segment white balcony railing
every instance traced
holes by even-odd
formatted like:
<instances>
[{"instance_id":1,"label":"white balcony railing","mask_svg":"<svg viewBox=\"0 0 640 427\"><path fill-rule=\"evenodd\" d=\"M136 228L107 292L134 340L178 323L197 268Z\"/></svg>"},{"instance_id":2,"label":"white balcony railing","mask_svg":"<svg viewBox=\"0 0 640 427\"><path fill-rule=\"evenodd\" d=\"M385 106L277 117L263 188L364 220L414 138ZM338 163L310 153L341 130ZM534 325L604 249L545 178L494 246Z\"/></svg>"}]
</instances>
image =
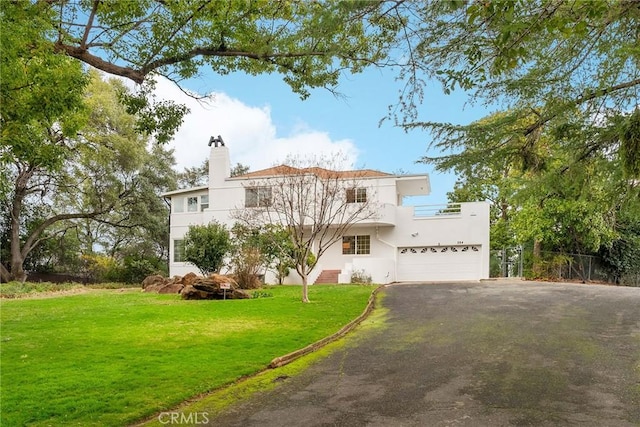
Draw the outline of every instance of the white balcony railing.
<instances>
[{"instance_id":1,"label":"white balcony railing","mask_svg":"<svg viewBox=\"0 0 640 427\"><path fill-rule=\"evenodd\" d=\"M461 203L448 203L450 204L432 205L422 205L414 206L414 217L419 218L441 217L443 216L448 217L457 216L461 216Z\"/></svg>"}]
</instances>

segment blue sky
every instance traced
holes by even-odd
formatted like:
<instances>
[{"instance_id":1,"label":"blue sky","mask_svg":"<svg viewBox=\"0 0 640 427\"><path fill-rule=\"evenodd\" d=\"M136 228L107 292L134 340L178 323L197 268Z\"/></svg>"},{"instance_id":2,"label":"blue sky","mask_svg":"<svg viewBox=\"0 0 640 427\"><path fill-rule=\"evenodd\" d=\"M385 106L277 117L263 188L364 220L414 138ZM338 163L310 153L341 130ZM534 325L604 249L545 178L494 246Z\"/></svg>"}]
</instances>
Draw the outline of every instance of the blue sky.
<instances>
[{"instance_id":1,"label":"blue sky","mask_svg":"<svg viewBox=\"0 0 640 427\"><path fill-rule=\"evenodd\" d=\"M401 170L411 173L429 173L433 192L423 203L437 204L446 202L446 193L452 189L456 177L450 174L436 174L429 165L415 163L420 157L426 155L430 138L426 132L417 130L406 133L388 120L379 126L380 119L387 113L387 107L396 101L401 83L396 81L391 70L370 69L360 74L342 76L338 90L345 98L337 98L327 90L317 89L304 101L285 84L279 75L248 76L240 73L223 76L208 74L182 83L184 87L200 94L212 94L211 98L204 103L189 99L168 82L159 80L157 93L162 97L174 99L189 106L191 113L178 133L172 146L175 150L179 168L198 165L208 154L208 140L210 135L221 135L229 147L232 164L240 162L255 170L266 168L283 161L287 154L310 155L321 153L328 155L333 152L339 151L348 157L352 167L375 169L393 173ZM491 111L480 105L468 105L466 95L460 91L446 96L435 82L427 90L424 101L419 110L420 120L447 122L464 124L488 115ZM428 155L438 155L432 151Z\"/></svg>"}]
</instances>

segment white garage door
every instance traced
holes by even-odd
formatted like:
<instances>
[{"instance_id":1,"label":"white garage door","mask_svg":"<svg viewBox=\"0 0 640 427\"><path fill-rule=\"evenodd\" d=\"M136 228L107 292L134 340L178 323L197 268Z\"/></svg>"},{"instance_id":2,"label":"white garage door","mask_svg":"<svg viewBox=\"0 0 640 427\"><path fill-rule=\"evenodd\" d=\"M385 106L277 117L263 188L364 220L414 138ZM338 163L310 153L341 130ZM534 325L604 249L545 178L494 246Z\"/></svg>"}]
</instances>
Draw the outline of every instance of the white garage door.
<instances>
[{"instance_id":1,"label":"white garage door","mask_svg":"<svg viewBox=\"0 0 640 427\"><path fill-rule=\"evenodd\" d=\"M402 247L398 249L397 281L429 281L478 280L481 274L482 252L482 245L461 245L453 246Z\"/></svg>"}]
</instances>

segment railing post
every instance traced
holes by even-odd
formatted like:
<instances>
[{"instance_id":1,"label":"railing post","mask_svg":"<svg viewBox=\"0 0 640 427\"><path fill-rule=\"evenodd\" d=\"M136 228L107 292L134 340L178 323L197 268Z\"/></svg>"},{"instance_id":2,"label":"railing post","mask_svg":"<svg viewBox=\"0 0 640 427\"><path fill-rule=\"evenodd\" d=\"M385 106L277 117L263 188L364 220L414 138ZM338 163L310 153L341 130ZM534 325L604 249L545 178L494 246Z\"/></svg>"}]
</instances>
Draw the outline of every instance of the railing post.
<instances>
[{"instance_id":1,"label":"railing post","mask_svg":"<svg viewBox=\"0 0 640 427\"><path fill-rule=\"evenodd\" d=\"M503 248L502 251L502 258L501 262L502 266L502 277L508 277L508 271L507 273L508 263L507 256L507 252L506 248Z\"/></svg>"},{"instance_id":2,"label":"railing post","mask_svg":"<svg viewBox=\"0 0 640 427\"><path fill-rule=\"evenodd\" d=\"M523 277L523 263L524 253L524 249L523 245L520 245L519 248L519 273L518 277Z\"/></svg>"}]
</instances>

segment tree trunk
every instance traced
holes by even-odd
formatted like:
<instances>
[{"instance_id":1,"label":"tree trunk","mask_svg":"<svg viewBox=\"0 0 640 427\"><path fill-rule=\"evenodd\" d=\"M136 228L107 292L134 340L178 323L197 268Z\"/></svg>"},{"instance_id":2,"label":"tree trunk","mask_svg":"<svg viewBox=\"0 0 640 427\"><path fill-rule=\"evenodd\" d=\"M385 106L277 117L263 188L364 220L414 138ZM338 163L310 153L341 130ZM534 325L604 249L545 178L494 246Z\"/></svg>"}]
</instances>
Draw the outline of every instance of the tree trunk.
<instances>
[{"instance_id":1,"label":"tree trunk","mask_svg":"<svg viewBox=\"0 0 640 427\"><path fill-rule=\"evenodd\" d=\"M541 272L541 264L540 266L541 259L541 255L542 245L540 240L536 239L533 245L533 262L532 269L534 276L539 277Z\"/></svg>"},{"instance_id":2,"label":"tree trunk","mask_svg":"<svg viewBox=\"0 0 640 427\"><path fill-rule=\"evenodd\" d=\"M11 258L9 280L13 280L22 282L26 281L27 276L23 269L24 259L20 242L19 231L19 224L17 219L12 218L11 233Z\"/></svg>"},{"instance_id":3,"label":"tree trunk","mask_svg":"<svg viewBox=\"0 0 640 427\"><path fill-rule=\"evenodd\" d=\"M9 279L22 282L26 281L27 276L23 269L24 259L22 254L22 250L19 233L19 224L18 217L14 217L12 211L11 230L11 259Z\"/></svg>"},{"instance_id":4,"label":"tree trunk","mask_svg":"<svg viewBox=\"0 0 640 427\"><path fill-rule=\"evenodd\" d=\"M11 281L11 277L9 272L5 267L4 265L0 263L0 282L7 282Z\"/></svg>"},{"instance_id":5,"label":"tree trunk","mask_svg":"<svg viewBox=\"0 0 640 427\"><path fill-rule=\"evenodd\" d=\"M308 297L308 278L306 273L301 275L302 277L302 302L305 303L309 303L310 301Z\"/></svg>"},{"instance_id":6,"label":"tree trunk","mask_svg":"<svg viewBox=\"0 0 640 427\"><path fill-rule=\"evenodd\" d=\"M19 172L16 181L13 199L11 208L10 241L10 249L11 255L9 271L2 271L3 279L6 274L8 281L13 280L23 282L27 280L27 275L23 268L24 262L31 251L40 243L41 237L45 230L53 224L63 220L74 219L92 219L100 215L113 209L114 205L112 204L98 211L86 213L72 213L55 215L45 220L28 235L22 243L20 237L20 223L25 197L34 191L28 189L28 185L29 181L34 174L35 168L26 168Z\"/></svg>"},{"instance_id":7,"label":"tree trunk","mask_svg":"<svg viewBox=\"0 0 640 427\"><path fill-rule=\"evenodd\" d=\"M25 282L27 277L23 269L24 259L20 239L20 220L22 212L23 201L27 194L27 185L33 174L33 168L26 168L18 173L15 185L11 209L10 244L11 259L9 269L9 280L13 280Z\"/></svg>"}]
</instances>

